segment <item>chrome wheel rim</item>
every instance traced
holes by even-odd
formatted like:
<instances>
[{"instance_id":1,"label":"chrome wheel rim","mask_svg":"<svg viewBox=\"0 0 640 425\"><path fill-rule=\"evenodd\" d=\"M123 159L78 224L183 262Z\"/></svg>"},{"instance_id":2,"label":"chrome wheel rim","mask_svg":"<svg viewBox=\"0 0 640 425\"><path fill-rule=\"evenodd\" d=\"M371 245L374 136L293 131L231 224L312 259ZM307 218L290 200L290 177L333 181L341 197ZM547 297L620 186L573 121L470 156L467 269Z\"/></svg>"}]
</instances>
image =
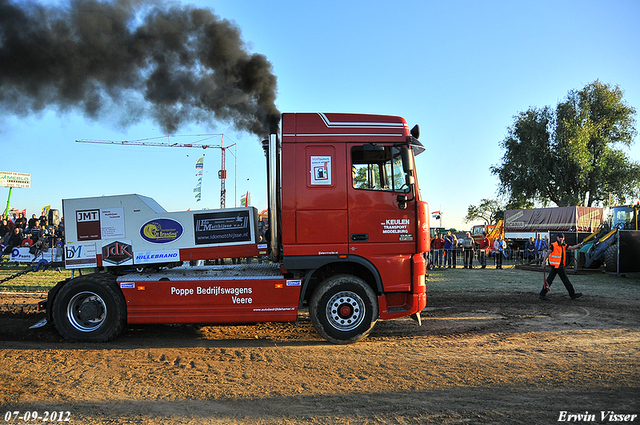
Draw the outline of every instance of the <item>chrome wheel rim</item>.
<instances>
[{"instance_id":1,"label":"chrome wheel rim","mask_svg":"<svg viewBox=\"0 0 640 425\"><path fill-rule=\"evenodd\" d=\"M76 329L82 332L91 332L96 330L103 324L106 319L107 313L106 305L103 299L96 293L88 291L84 291L77 294L72 297L67 306L67 318L72 326Z\"/></svg>"},{"instance_id":2,"label":"chrome wheel rim","mask_svg":"<svg viewBox=\"0 0 640 425\"><path fill-rule=\"evenodd\" d=\"M350 291L343 291L332 296L327 304L326 315L329 322L334 328L340 331L350 331L356 329L364 320L366 310L364 300L357 294Z\"/></svg>"}]
</instances>

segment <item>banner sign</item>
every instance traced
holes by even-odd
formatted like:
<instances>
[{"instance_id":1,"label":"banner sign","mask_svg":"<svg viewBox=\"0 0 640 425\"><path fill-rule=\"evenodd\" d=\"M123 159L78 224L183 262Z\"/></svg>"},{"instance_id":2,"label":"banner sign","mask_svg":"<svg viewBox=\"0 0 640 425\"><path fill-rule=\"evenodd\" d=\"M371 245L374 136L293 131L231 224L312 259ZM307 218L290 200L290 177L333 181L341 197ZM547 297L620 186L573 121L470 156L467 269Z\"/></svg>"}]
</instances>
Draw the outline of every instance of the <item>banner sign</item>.
<instances>
[{"instance_id":1,"label":"banner sign","mask_svg":"<svg viewBox=\"0 0 640 425\"><path fill-rule=\"evenodd\" d=\"M504 214L505 220L505 232L545 232L549 231L564 232L586 232L590 233L596 231L602 222L603 208L575 206L567 207L539 208L530 209L506 210Z\"/></svg>"},{"instance_id":2,"label":"banner sign","mask_svg":"<svg viewBox=\"0 0 640 425\"><path fill-rule=\"evenodd\" d=\"M0 171L0 186L22 188L30 188L30 183L31 175L28 173L24 173L8 172Z\"/></svg>"},{"instance_id":3,"label":"banner sign","mask_svg":"<svg viewBox=\"0 0 640 425\"><path fill-rule=\"evenodd\" d=\"M194 214L195 244L211 244L247 242L252 242L252 237L250 223L250 210L232 211L222 211L205 213L201 214Z\"/></svg>"},{"instance_id":4,"label":"banner sign","mask_svg":"<svg viewBox=\"0 0 640 425\"><path fill-rule=\"evenodd\" d=\"M47 249L43 251L38 251L36 255L32 254L29 247L14 247L11 252L10 261L15 262L25 262L27 263L43 261L48 262L63 262L63 251L62 247L58 247L51 249Z\"/></svg>"}]
</instances>

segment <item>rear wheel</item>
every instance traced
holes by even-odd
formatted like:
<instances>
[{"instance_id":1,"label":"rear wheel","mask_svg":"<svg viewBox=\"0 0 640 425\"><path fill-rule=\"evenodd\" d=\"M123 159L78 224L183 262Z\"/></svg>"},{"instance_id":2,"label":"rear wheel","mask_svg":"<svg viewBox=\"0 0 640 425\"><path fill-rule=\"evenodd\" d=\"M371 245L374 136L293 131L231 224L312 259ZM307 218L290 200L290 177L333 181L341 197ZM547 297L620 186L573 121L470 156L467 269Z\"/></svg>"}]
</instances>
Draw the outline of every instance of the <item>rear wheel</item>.
<instances>
[{"instance_id":1,"label":"rear wheel","mask_svg":"<svg viewBox=\"0 0 640 425\"><path fill-rule=\"evenodd\" d=\"M360 278L349 275L337 275L329 278L322 282L312 295L310 302L310 317L315 328L322 337L335 344L346 344L356 342L369 334L378 319L378 308L377 299L371 287Z\"/></svg>"},{"instance_id":2,"label":"rear wheel","mask_svg":"<svg viewBox=\"0 0 640 425\"><path fill-rule=\"evenodd\" d=\"M122 331L126 322L126 308L124 298L115 285L115 277L106 273L97 273L72 279L63 286L53 300L52 313L54 324L59 333L65 338L72 341L103 342L113 339Z\"/></svg>"}]
</instances>

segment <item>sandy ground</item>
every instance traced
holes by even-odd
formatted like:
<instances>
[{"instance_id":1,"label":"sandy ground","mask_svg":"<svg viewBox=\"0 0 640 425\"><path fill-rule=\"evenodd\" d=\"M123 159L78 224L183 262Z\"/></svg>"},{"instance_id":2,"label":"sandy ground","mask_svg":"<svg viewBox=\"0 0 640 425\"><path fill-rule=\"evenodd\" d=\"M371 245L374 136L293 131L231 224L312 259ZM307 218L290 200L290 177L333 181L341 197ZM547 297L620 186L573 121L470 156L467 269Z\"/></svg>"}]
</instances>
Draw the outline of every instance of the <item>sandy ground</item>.
<instances>
[{"instance_id":1,"label":"sandy ground","mask_svg":"<svg viewBox=\"0 0 640 425\"><path fill-rule=\"evenodd\" d=\"M247 424L296 423L347 424L375 423L394 424L506 424L613 423L611 411L632 423L640 423L640 392L640 281L609 281L605 286L592 285L580 300L570 300L561 284L553 289L551 302L538 301L535 288L515 285L509 291L478 287L467 290L436 284L429 288L428 306L422 313L422 327L410 319L379 322L369 338L354 345L336 346L325 342L315 332L305 313L296 324L259 324L251 326L131 326L113 342L102 344L66 343L52 327L28 330L42 315L32 309L39 297L4 294L0 322L0 412L7 423L45 423L43 419L26 421L5 414L15 411L62 412L71 424ZM501 273L502 280L510 271L484 270L456 271L450 274Z\"/></svg>"}]
</instances>

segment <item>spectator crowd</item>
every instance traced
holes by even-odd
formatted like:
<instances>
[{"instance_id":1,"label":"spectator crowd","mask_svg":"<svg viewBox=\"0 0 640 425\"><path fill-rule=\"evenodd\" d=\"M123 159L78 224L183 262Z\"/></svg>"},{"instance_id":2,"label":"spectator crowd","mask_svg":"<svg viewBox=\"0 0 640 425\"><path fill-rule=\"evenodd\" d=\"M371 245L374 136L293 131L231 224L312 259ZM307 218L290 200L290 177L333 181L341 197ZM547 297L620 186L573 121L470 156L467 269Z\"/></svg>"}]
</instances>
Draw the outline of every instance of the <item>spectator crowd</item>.
<instances>
[{"instance_id":1,"label":"spectator crowd","mask_svg":"<svg viewBox=\"0 0 640 425\"><path fill-rule=\"evenodd\" d=\"M485 232L475 238L468 231L465 238L458 239L452 231L448 230L446 234L438 233L431 239L431 250L429 259L431 266L439 268L456 268L459 255L463 260L463 268L472 269L475 258L482 269L486 268L488 256L493 256L496 269L502 269L503 258L513 254L507 254L508 245L500 234L493 241L488 238ZM535 238L531 237L526 243L524 249L521 253L525 263L538 265L542 264L545 253L550 246L548 236L543 237L539 233Z\"/></svg>"},{"instance_id":2,"label":"spectator crowd","mask_svg":"<svg viewBox=\"0 0 640 425\"><path fill-rule=\"evenodd\" d=\"M26 218L23 213L14 213L9 215L2 214L0 224L0 253L3 255L10 255L13 249L17 247L29 247L30 251L33 255L51 248L64 246L64 222L62 218L59 223L50 223L49 217L43 214L39 218L34 213L30 219Z\"/></svg>"}]
</instances>

